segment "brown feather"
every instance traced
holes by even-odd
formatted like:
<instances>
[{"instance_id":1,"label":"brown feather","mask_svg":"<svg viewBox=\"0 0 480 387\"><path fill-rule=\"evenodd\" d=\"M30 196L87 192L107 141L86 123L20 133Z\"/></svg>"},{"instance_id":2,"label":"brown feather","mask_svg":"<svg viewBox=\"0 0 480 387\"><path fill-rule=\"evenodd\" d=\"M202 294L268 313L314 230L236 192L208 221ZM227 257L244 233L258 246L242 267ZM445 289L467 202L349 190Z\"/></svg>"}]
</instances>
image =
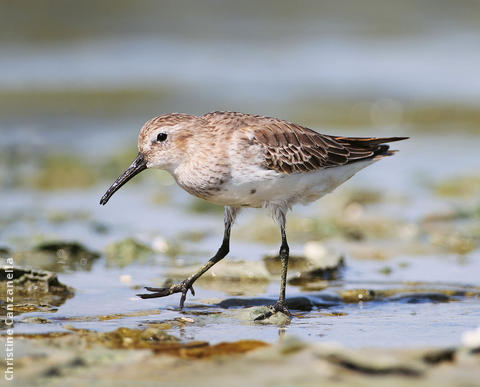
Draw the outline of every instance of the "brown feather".
<instances>
[{"instance_id":1,"label":"brown feather","mask_svg":"<svg viewBox=\"0 0 480 387\"><path fill-rule=\"evenodd\" d=\"M308 128L273 118L263 117L256 117L255 122L248 122L249 128L253 130L255 140L263 146L267 168L276 170L283 173L308 172L324 168L344 165L350 163L373 158L380 155L389 155L388 146L381 144L406 139L402 137L378 138L363 138L325 135L316 132Z\"/></svg>"}]
</instances>

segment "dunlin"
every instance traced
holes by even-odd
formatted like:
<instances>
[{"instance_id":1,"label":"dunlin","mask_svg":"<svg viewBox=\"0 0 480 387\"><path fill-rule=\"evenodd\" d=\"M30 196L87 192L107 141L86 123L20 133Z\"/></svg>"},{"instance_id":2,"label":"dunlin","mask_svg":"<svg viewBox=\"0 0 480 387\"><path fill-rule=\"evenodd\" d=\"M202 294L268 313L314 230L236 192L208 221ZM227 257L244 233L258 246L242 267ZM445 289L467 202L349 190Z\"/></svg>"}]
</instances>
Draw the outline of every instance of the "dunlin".
<instances>
[{"instance_id":1,"label":"dunlin","mask_svg":"<svg viewBox=\"0 0 480 387\"><path fill-rule=\"evenodd\" d=\"M130 179L147 168L155 168L167 170L182 188L191 194L216 204L225 206L223 242L215 255L198 271L180 283L164 288L146 287L148 294L138 294L142 298L157 298L181 292L180 307L182 309L188 290L194 295L193 283L204 273L228 254L231 227L241 207L267 208L280 227L281 243L279 254L282 266L280 294L278 301L270 307L268 312L257 319L265 319L277 311L290 315L286 303L285 296L289 250L285 231L287 211L296 203L310 203L330 192L362 169L380 159L394 154L385 143L402 140L408 137L370 138L325 135L299 125L275 118L231 112L213 112L201 116L173 113L150 119L141 129L138 140L138 155L125 172L117 178L101 199L100 204L104 205L117 190Z\"/></svg>"}]
</instances>

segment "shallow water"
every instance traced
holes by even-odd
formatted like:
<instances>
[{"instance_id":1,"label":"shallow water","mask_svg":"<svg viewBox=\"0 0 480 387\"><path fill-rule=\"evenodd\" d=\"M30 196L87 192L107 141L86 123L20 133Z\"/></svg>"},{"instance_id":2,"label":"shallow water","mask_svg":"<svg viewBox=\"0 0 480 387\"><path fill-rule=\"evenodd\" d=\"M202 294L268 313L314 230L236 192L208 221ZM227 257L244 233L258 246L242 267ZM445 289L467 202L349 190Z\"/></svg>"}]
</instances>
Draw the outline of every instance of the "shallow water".
<instances>
[{"instance_id":1,"label":"shallow water","mask_svg":"<svg viewBox=\"0 0 480 387\"><path fill-rule=\"evenodd\" d=\"M479 289L480 253L477 249L463 256L450 251L434 250L414 254L408 253L408 247L425 239L421 232L412 237L368 239L359 245L392 252L390 258L368 259L356 257L357 242L335 238L323 240L325 244L346 255L346 266L339 279L329 282L323 291L302 291L301 287L289 285L287 295L291 298L301 296L299 309L292 308L295 317L288 326L259 325L237 314L243 307L273 303L278 291L279 283L276 277L259 287L253 284L210 284L200 281L196 287L197 297L188 296L185 311L177 311L178 294L163 299L141 300L134 295L144 286L160 286L172 268L201 263L216 249L223 227L221 213L200 214L189 211L190 199L176 187L149 178L119 192L106 207L100 207L97 203L103 189L102 185L76 192L27 193L22 191L8 193L8 209L4 208L3 215L10 220L1 237L20 250L27 249L37 239L79 240L90 249L104 252L107 245L131 236L149 245L168 244L181 248L175 257L159 252L141 263L134 260L124 268L103 256L94 262L91 270L60 270L59 280L75 289L75 296L53 311L26 313L16 317L15 333L36 333L58 331L68 331L71 327L107 331L122 327L143 327L174 322L168 332L185 340L205 340L213 343L243 339L257 339L273 342L286 332L308 340L334 341L352 347L384 346L389 347L448 346L458 345L464 332L475 327L480 319ZM405 145L406 149L390 160L378 164L353 179L350 188L361 187L372 180L369 189L379 189L387 183L387 192L409 199L362 206L366 216L381 216L380 227L387 227L390 219L401 219L412 227L426 215L446 210L444 199L436 197L425 187L414 187L415 196L403 190L417 169L409 154L416 152ZM266 212L250 210L243 213L233 232L230 259L260 261L264 255L277 249L276 244L250 240L244 229L252 227L264 228ZM305 219L327 218L350 189L345 188L314 205L296 208L291 217L292 231L298 234L296 223ZM375 291L378 296L374 300L349 303L342 301L338 294L347 289L366 289ZM164 191L168 197L166 204L151 204L151 190ZM67 215L66 221L58 223L47 219L53 211ZM291 243L292 254L303 254L303 243L294 239ZM243 300L238 307L223 308L239 296ZM67 216L84 211L89 215L70 220ZM398 168L399 173L393 178L384 167ZM106 232L99 233L94 224L104 225ZM191 318L194 322L177 323L183 317ZM38 267L27 255L27 265ZM469 161L470 153L457 154ZM40 325L33 318L46 318ZM192 232L203 233L199 237L191 236ZM297 273L292 269L289 276L294 277ZM432 152L432 158L442 152ZM423 144L421 138L414 144ZM448 144L440 143L439 148Z\"/></svg>"},{"instance_id":2,"label":"shallow water","mask_svg":"<svg viewBox=\"0 0 480 387\"><path fill-rule=\"evenodd\" d=\"M74 289L75 295L58 307L47 306L15 317L15 334L72 331L72 327L106 332L121 327L169 326L165 330L185 341L204 340L214 343L254 338L273 343L286 333L311 341L338 342L349 347L386 347L459 346L463 332L476 328L480 320L480 198L478 163L479 123L478 22L455 6L455 14L444 4L443 24L431 20L431 12L414 2L404 5L407 19L378 18L362 6L358 12L368 23L363 25L324 6L296 13L281 6L250 19L250 12L239 14L234 5L215 7L213 23L202 23L205 10L195 9L200 19L187 17L178 22L169 7L153 24L148 7L135 13L127 6L111 10L136 32L127 35L109 31L96 17L53 33L44 24L38 33L35 25L25 26L20 36L0 40L0 111L2 118L0 125L0 246L9 247L20 265L57 271L60 281ZM345 267L336 280L313 282L311 288L289 285L287 292L295 318L286 326L255 324L241 312L248 307L275 302L280 282L275 274L256 282L198 282L196 297L188 296L185 311L176 310L179 296L144 301L135 296L143 286L160 286L174 272L205 261L216 251L223 231L222 213L200 204L174 185L172 179L158 171L148 171L118 192L104 208L97 204L103 192L129 162L128 152L135 154L136 136L142 123L154 115L172 111L195 113L222 109L274 115L305 124L326 133L360 136L411 136L410 140L392 145L401 152L362 171L334 193L307 207L296 207L288 222L291 253L303 256L305 243L319 240L331 256L345 256ZM246 210L233 230L230 260L256 262L278 250L277 231L263 211ZM75 241L102 255L88 264L46 259L32 253L38 243L51 240ZM145 256L122 257L108 253L107 246L131 237L156 251ZM348 303L340 296L352 288L374 293L373 299ZM64 176L48 162L50 156L76 173L74 178ZM63 9L65 20L77 19ZM422 23L411 22L422 14Z\"/></svg>"},{"instance_id":3,"label":"shallow water","mask_svg":"<svg viewBox=\"0 0 480 387\"><path fill-rule=\"evenodd\" d=\"M475 327L480 317L480 312L477 286L475 298L462 296L436 300L421 297L408 291L418 288L433 289L431 293L443 295L437 290L475 290L473 286L448 283L448 273L457 262L440 264L433 259L407 260L403 261L412 265L397 275L375 280L375 274L381 265L364 265L356 263L347 271L344 280L333 282L325 294L330 295L336 290L350 288L385 289L400 288L411 297L355 303L345 303L340 300L331 301L331 307L317 307L307 312L292 310L295 316L288 326L280 328L274 325L265 326L236 318L232 309L226 310L220 307L208 305L211 298L219 300L229 299L223 292L205 290L197 285L198 297L188 299L184 312L177 311L178 295L163 299L141 300L135 297L135 291L118 281L121 275L131 275L135 282L150 278L154 268L134 265L122 270L103 268L103 262L98 262L91 272L61 275L60 279L76 289L77 293L73 299L69 300L54 313L30 313L23 316L47 318L51 323L45 324L21 323L21 317L15 327L16 333L34 333L58 331L69 331L64 326L102 331L107 331L122 327L133 328L166 322L186 316L195 320L173 328L168 332L185 340L205 340L213 343L246 339L256 339L272 342L278 341L278 336L287 332L309 341L333 341L352 347L384 346L389 347L453 346L460 344L462 333ZM253 297L245 305L254 305L267 299L274 303L278 286L276 282L263 294L259 294L257 303ZM479 257L477 253L476 264L467 264L454 272L460 277L469 277L468 273L479 273ZM291 286L287 294L291 297L301 295L317 301L321 300L322 293L303 293ZM437 273L427 282L420 282L421 274L427 271ZM126 314L115 319L103 321L99 317L116 314ZM407 286L404 281L419 281L413 286Z\"/></svg>"}]
</instances>

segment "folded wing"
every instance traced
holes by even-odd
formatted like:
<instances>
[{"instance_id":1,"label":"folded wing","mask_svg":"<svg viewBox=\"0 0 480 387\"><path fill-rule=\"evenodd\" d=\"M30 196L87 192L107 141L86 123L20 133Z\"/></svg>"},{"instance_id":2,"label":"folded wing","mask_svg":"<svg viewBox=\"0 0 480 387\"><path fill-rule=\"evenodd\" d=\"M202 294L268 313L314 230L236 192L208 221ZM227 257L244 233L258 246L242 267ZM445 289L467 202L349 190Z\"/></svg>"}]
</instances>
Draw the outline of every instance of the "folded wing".
<instances>
[{"instance_id":1,"label":"folded wing","mask_svg":"<svg viewBox=\"0 0 480 387\"><path fill-rule=\"evenodd\" d=\"M263 146L266 166L271 169L284 173L308 172L324 168L339 166L384 155L394 154L385 143L407 139L409 137L370 138L334 136L321 134L307 128L281 120L270 119L254 129L254 140Z\"/></svg>"}]
</instances>

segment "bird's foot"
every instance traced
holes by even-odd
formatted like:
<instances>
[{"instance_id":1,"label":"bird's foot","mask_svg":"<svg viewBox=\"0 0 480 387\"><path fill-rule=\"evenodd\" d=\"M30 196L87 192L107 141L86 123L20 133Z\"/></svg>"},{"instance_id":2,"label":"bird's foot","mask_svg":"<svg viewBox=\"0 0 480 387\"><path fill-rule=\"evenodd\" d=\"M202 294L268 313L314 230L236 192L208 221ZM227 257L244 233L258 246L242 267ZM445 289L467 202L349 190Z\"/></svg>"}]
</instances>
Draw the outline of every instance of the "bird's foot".
<instances>
[{"instance_id":1,"label":"bird's foot","mask_svg":"<svg viewBox=\"0 0 480 387\"><path fill-rule=\"evenodd\" d=\"M143 299L152 298L164 297L173 294L177 293L181 293L180 305L180 309L183 309L186 296L189 290L193 296L195 296L195 292L193 288L193 281L190 279L186 279L178 284L174 284L169 287L159 288L149 287L145 287L146 290L153 293L136 294Z\"/></svg>"},{"instance_id":2,"label":"bird's foot","mask_svg":"<svg viewBox=\"0 0 480 387\"><path fill-rule=\"evenodd\" d=\"M275 304L270 306L268 311L255 318L254 321L259 321L268 319L276 313L279 312L283 313L290 318L291 318L291 314L287 307L285 302L277 301Z\"/></svg>"}]
</instances>

